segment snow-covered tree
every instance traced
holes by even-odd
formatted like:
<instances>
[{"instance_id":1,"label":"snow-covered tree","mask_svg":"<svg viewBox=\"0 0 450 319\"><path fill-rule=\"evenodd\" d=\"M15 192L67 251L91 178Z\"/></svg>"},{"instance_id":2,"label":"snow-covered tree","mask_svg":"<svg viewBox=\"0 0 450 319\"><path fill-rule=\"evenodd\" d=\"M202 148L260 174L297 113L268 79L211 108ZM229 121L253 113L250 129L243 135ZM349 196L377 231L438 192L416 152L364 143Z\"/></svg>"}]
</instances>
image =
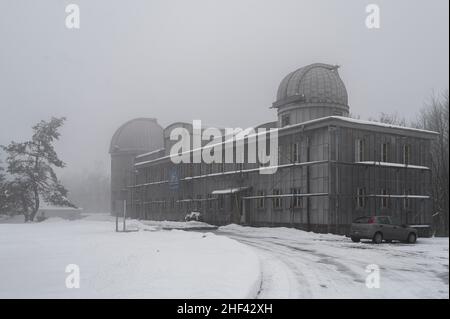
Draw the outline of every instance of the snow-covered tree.
<instances>
[{"instance_id":1,"label":"snow-covered tree","mask_svg":"<svg viewBox=\"0 0 450 319\"><path fill-rule=\"evenodd\" d=\"M18 143L12 142L7 146L1 146L7 155L6 161L7 165L7 171L12 177L11 181L7 182L7 200L15 209L19 209L25 215L25 221L32 221L35 217L39 209L41 199L50 204L61 206L66 206L75 207L67 198L67 191L58 179L53 169L54 167L61 168L66 165L59 159L54 149L54 142L59 139L60 134L57 130L64 124L65 118L53 118L49 121L41 121L33 127L33 135L30 141Z\"/></svg>"}]
</instances>

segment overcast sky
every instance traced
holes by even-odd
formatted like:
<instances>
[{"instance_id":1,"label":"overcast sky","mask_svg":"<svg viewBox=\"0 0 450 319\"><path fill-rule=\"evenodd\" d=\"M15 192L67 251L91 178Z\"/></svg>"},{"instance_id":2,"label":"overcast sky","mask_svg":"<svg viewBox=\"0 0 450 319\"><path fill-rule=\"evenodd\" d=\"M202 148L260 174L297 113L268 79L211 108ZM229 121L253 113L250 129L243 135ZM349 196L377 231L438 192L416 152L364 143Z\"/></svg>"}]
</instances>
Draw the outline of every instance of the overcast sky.
<instances>
[{"instance_id":1,"label":"overcast sky","mask_svg":"<svg viewBox=\"0 0 450 319\"><path fill-rule=\"evenodd\" d=\"M132 0L128 1L108 0L28 0L0 0L0 144L27 139L34 123L52 116L66 116L68 120L63 130L58 150L71 171L99 165L109 170L108 146L112 134L123 122L136 117L156 117L161 125L166 126L172 122L199 119L206 123L226 127L245 127L276 119L276 112L268 108L274 100L279 83L286 74L304 65L319 62L341 65L340 73L348 90L350 110L363 118L376 117L379 112L396 112L408 118L412 117L432 94L448 88L449 66L449 34L448 0L390 0L386 1L336 0ZM81 13L81 29L71 31L65 27L65 6L70 3L78 3ZM370 30L365 27L365 6L370 3L379 4L381 11L381 29Z\"/></svg>"}]
</instances>

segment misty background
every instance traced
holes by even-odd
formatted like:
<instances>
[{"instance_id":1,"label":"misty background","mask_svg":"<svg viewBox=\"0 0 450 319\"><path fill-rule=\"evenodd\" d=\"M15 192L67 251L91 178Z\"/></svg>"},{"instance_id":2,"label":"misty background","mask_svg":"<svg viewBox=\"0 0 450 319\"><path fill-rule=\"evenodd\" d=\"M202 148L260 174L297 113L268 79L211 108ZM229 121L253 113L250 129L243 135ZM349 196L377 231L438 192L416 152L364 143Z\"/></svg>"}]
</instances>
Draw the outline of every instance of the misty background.
<instances>
[{"instance_id":1,"label":"misty background","mask_svg":"<svg viewBox=\"0 0 450 319\"><path fill-rule=\"evenodd\" d=\"M377 117L381 113L395 113L412 120L433 94L448 89L449 67L449 4L447 0L420 1L402 0L387 1L335 0L308 1L302 0L136 0L129 1L107 0L70 0L15 1L0 0L0 144L27 139L31 134L31 125L55 115L68 117L56 148L68 167L59 173L76 203L82 199L83 205L94 211L108 210L109 204L109 142L114 132L121 124L135 117L155 117L163 127L173 122L199 119L208 124L226 127L246 127L276 119L276 111L269 108L274 100L279 83L285 75L302 66L316 62L341 65L340 73L349 94L350 112L363 118ZM81 28L77 30L65 28L65 7L72 2L80 6ZM377 30L365 28L366 6L370 3L378 4L381 11L381 28Z\"/></svg>"}]
</instances>

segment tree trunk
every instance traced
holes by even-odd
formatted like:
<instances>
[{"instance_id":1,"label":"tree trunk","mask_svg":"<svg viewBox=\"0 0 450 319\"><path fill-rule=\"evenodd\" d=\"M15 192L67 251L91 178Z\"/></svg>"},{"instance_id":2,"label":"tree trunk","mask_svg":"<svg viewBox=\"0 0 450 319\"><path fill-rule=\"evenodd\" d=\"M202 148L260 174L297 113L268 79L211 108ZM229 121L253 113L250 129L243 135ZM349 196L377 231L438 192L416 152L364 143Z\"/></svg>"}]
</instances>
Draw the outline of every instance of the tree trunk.
<instances>
[{"instance_id":1,"label":"tree trunk","mask_svg":"<svg viewBox=\"0 0 450 319\"><path fill-rule=\"evenodd\" d=\"M35 205L29 219L31 220L29 221L33 221L39 209L40 204L39 195L37 188L38 187L35 187L34 192L34 197Z\"/></svg>"}]
</instances>

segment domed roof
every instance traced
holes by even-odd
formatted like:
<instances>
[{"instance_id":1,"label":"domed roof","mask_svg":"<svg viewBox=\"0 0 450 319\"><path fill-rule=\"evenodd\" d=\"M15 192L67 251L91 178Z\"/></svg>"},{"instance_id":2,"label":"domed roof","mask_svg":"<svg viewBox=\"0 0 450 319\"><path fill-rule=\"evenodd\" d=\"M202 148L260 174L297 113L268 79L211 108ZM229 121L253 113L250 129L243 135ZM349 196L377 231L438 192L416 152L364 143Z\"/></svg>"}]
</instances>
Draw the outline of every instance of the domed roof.
<instances>
[{"instance_id":1,"label":"domed roof","mask_svg":"<svg viewBox=\"0 0 450 319\"><path fill-rule=\"evenodd\" d=\"M287 75L282 81L278 89L276 102L274 102L273 107L279 107L290 103L297 102L308 104L314 103L339 105L348 107L348 96L345 86L338 73L338 66L319 63L315 63L301 68Z\"/></svg>"},{"instance_id":2,"label":"domed roof","mask_svg":"<svg viewBox=\"0 0 450 319\"><path fill-rule=\"evenodd\" d=\"M128 152L143 153L152 151L163 147L163 128L158 124L156 119L152 118L136 118L125 123L115 132L111 140L109 152L112 153Z\"/></svg>"}]
</instances>

